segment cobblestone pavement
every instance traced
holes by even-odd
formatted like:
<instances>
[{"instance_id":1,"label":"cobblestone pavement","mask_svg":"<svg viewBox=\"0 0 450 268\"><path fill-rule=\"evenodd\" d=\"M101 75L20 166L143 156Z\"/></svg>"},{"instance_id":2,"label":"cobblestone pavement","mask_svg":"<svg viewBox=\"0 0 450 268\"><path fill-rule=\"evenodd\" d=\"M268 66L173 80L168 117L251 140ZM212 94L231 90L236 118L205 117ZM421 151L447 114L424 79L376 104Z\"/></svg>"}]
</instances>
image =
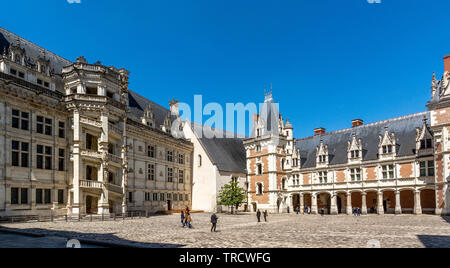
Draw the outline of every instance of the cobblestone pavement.
<instances>
[{"instance_id":1,"label":"cobblestone pavement","mask_svg":"<svg viewBox=\"0 0 450 268\"><path fill-rule=\"evenodd\" d=\"M40 233L50 236L62 236L68 238L78 238L91 239L145 247L167 247L212 248L216 247L235 248L265 248L292 247L296 248L309 247L367 247L370 240L376 240L380 242L381 247L397 248L404 247L443 247L450 248L450 218L427 215L420 216L408 215L395 216L391 215L378 216L372 215L359 217L347 216L335 216L287 215L269 215L269 223L257 223L254 215L219 215L218 233L210 233L210 214L204 214L193 214L193 229L181 228L179 215L161 216L156 216L145 219L138 219L112 222L73 222L9 224L1 225L4 227L18 229L29 232Z\"/></svg>"}]
</instances>

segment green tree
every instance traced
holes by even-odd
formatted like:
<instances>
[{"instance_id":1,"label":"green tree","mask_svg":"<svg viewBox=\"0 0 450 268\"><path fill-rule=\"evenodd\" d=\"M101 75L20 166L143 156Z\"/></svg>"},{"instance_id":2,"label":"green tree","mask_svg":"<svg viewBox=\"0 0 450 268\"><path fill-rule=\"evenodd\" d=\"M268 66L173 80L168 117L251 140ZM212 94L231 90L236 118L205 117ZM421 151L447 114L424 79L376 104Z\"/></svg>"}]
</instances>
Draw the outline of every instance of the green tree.
<instances>
[{"instance_id":1,"label":"green tree","mask_svg":"<svg viewBox=\"0 0 450 268\"><path fill-rule=\"evenodd\" d=\"M219 194L219 198L218 204L228 206L236 209L237 210L240 205L246 200L247 196L247 195L244 189L240 187L239 186L238 182L233 182L233 181L223 186Z\"/></svg>"}]
</instances>

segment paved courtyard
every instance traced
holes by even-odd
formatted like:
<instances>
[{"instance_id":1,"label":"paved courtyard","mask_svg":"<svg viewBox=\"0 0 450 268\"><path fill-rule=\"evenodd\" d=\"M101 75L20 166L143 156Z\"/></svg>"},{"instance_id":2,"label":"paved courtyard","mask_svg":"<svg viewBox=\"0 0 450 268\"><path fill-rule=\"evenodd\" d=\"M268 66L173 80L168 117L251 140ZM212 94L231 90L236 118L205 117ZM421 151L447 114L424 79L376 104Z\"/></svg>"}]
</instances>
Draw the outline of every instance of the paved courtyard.
<instances>
[{"instance_id":1,"label":"paved courtyard","mask_svg":"<svg viewBox=\"0 0 450 268\"><path fill-rule=\"evenodd\" d=\"M369 240L376 240L380 242L381 247L397 248L404 247L443 247L450 248L450 218L427 215L420 216L408 215L397 216L391 215L380 216L372 215L359 217L347 216L341 216L279 215L269 215L269 223L257 223L255 215L219 215L218 233L211 233L209 221L210 214L193 214L193 229L181 229L179 215L156 216L145 219L138 219L122 221L96 222L73 222L9 224L2 224L3 227L46 235L50 237L79 238L112 242L143 247L176 247L201 248L206 247L253 248L292 247L296 248L309 247L367 247ZM0 247L9 242L0 240Z\"/></svg>"}]
</instances>

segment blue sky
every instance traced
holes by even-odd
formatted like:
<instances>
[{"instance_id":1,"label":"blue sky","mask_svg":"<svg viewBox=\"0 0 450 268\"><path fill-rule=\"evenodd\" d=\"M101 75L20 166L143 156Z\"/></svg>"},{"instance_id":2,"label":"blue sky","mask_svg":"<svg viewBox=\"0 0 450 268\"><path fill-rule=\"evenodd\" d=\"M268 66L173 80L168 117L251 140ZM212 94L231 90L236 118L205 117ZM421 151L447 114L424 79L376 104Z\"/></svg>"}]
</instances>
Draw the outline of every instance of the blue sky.
<instances>
[{"instance_id":1,"label":"blue sky","mask_svg":"<svg viewBox=\"0 0 450 268\"><path fill-rule=\"evenodd\" d=\"M315 127L324 127L329 131L350 127L351 119L362 118L367 123L423 111L430 96L431 77L434 70L440 77L443 71L443 56L450 53L450 20L446 19L446 10L450 10L450 0L382 0L382 4L368 4L366 0L239 0L164 0L156 1L82 0L82 4L68 4L66 0L18 0L8 2L5 7L12 12L2 12L1 26L70 60L83 54L91 63L100 60L103 64L126 68L131 72L130 89L166 107L172 98L192 104L195 94L203 94L203 102L236 103L262 102L264 98L264 87L273 83L273 94L285 118L289 118L295 129L295 136L299 138L312 135Z\"/></svg>"}]
</instances>

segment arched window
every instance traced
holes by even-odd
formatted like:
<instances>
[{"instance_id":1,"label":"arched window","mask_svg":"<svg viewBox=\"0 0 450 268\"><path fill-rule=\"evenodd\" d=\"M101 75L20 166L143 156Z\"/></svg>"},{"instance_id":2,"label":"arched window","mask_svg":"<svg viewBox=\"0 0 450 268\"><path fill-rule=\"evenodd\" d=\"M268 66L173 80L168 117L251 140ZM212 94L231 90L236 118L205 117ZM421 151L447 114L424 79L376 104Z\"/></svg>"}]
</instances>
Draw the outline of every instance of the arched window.
<instances>
[{"instance_id":1,"label":"arched window","mask_svg":"<svg viewBox=\"0 0 450 268\"><path fill-rule=\"evenodd\" d=\"M257 195L262 195L263 193L263 184L261 183L257 183L256 192Z\"/></svg>"}]
</instances>

